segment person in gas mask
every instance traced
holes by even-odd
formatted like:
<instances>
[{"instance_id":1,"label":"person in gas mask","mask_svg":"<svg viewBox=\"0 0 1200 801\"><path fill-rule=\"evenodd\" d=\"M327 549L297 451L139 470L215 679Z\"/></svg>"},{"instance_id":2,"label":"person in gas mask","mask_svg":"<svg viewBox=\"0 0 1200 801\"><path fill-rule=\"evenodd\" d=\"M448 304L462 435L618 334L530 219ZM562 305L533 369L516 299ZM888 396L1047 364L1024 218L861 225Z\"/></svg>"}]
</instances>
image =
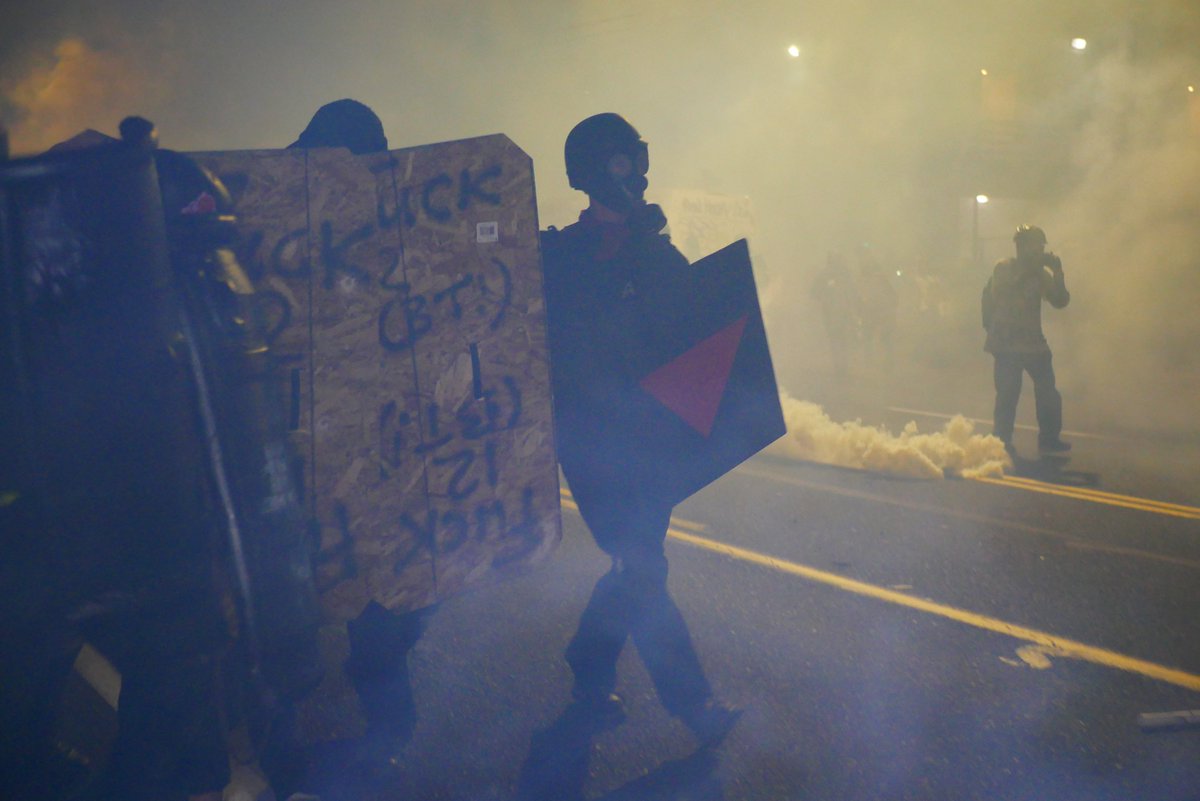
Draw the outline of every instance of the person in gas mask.
<instances>
[{"instance_id":1,"label":"person in gas mask","mask_svg":"<svg viewBox=\"0 0 1200 801\"><path fill-rule=\"evenodd\" d=\"M1039 429L1039 450L1044 453L1061 453L1069 450L1071 445L1060 438L1062 427L1062 398L1056 387L1051 351L1041 327L1041 304L1046 299L1054 308L1065 308L1070 299L1060 258L1046 251L1047 237L1040 227L1022 224L1013 235L1017 256L999 261L982 294L982 320L987 336L984 349L994 356L994 380L996 392L993 429L1011 455L1015 452L1012 438L1023 373L1028 372L1034 383L1036 413Z\"/></svg>"},{"instance_id":2,"label":"person in gas mask","mask_svg":"<svg viewBox=\"0 0 1200 801\"><path fill-rule=\"evenodd\" d=\"M632 638L666 709L685 723L705 747L720 743L742 713L714 699L681 613L668 593L664 543L672 505L653 490L655 466L638 442L637 421L630 416L628 400L637 383L633 362L649 343L673 337L674 322L689 314L694 295L689 263L662 232L667 222L660 208L644 201L649 165L648 148L635 129L618 114L604 112L579 122L565 140L565 159L569 185L588 194L590 203L576 224L543 232L542 243L559 460L577 505L598 546L612 558L612 569L598 581L565 656L574 676L573 701L599 731L624 721L623 700L615 693L617 660L627 638Z\"/></svg>"}]
</instances>

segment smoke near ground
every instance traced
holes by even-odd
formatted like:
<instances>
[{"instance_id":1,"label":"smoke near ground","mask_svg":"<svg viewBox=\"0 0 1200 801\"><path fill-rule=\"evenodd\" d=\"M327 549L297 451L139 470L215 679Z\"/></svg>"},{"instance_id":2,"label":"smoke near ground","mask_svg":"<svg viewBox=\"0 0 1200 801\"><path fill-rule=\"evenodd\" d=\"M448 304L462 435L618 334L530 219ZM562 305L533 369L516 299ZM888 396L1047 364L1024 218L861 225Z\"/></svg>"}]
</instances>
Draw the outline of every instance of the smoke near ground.
<instances>
[{"instance_id":1,"label":"smoke near ground","mask_svg":"<svg viewBox=\"0 0 1200 801\"><path fill-rule=\"evenodd\" d=\"M953 417L939 432L920 433L915 422L910 421L897 436L881 426L868 426L858 421L836 422L816 403L794 399L784 391L781 398L788 433L771 446L766 452L786 457L910 478L940 479L949 474L968 478L984 476L1002 477L1005 466L1012 466L1002 442L994 436L975 434L973 423L960 416Z\"/></svg>"}]
</instances>

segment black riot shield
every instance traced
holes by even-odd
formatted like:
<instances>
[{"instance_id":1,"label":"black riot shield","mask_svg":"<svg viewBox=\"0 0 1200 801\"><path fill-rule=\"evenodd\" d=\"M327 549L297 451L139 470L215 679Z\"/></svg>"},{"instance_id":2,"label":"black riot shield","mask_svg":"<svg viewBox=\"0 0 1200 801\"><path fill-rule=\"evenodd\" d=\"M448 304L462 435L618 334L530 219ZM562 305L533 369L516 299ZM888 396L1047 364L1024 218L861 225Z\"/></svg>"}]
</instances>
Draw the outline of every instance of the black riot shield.
<instances>
[{"instance_id":1,"label":"black riot shield","mask_svg":"<svg viewBox=\"0 0 1200 801\"><path fill-rule=\"evenodd\" d=\"M695 288L692 313L672 322L683 329L649 344L640 357L638 390L631 395L629 412L639 439L632 448L645 456L657 495L673 503L680 502L774 441L786 432L746 240L740 240L693 264Z\"/></svg>"}]
</instances>

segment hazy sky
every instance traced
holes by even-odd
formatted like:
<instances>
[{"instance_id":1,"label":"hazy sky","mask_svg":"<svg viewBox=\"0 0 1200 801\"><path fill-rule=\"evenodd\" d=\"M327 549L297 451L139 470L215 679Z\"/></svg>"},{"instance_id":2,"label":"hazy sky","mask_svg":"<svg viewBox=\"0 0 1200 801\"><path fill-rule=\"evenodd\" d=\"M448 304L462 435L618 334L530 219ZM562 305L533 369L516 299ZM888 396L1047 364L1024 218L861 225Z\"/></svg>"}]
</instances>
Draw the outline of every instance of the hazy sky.
<instances>
[{"instance_id":1,"label":"hazy sky","mask_svg":"<svg viewBox=\"0 0 1200 801\"><path fill-rule=\"evenodd\" d=\"M1101 371L1114 356L1155 378L1182 359L1196 373L1200 248L1194 222L1200 212L1200 99L1186 87L1200 84L1200 4L1193 0L1016 0L982 5L943 0L822 0L815 2L688 0L398 1L182 2L48 0L6 12L0 39L0 111L16 153L34 152L89 126L112 134L122 116L136 112L157 122L163 144L183 151L280 147L292 142L319 104L354 96L379 112L393 148L503 131L534 158L542 225L568 223L584 199L565 185L561 143L574 122L599 111L619 111L632 121L651 145L650 199L679 188L750 197L756 220L751 243L770 308L808 311L807 278L828 252L868 241L889 265L924 266L962 278L973 305L987 269L969 265L969 197L982 190L997 197L979 218L988 261L1006 253L1011 226L1027 220L1043 222L1077 295L1067 335L1075 369ZM771 319L775 351L802 362L814 330ZM1016 138L1006 164L982 166L975 146L989 131ZM1090 41L1081 54L1068 45L1077 35Z\"/></svg>"}]
</instances>

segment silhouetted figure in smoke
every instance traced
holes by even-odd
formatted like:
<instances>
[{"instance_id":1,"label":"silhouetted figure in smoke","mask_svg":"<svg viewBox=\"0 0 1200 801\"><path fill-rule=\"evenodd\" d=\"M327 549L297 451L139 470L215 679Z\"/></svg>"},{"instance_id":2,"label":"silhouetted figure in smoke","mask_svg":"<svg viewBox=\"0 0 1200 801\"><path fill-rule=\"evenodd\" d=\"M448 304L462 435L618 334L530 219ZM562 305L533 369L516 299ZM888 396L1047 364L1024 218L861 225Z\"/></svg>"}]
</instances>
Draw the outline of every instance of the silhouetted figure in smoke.
<instances>
[{"instance_id":1,"label":"silhouetted figure in smoke","mask_svg":"<svg viewBox=\"0 0 1200 801\"><path fill-rule=\"evenodd\" d=\"M376 602L371 602L358 617L347 624L350 654L346 667L360 700L368 725L368 737L398 745L410 738L416 715L407 662L408 656L424 629L426 611L396 614ZM383 152L388 149L388 141L379 117L367 105L352 99L342 99L321 106L291 148L346 147L355 155Z\"/></svg>"},{"instance_id":2,"label":"silhouetted figure in smoke","mask_svg":"<svg viewBox=\"0 0 1200 801\"><path fill-rule=\"evenodd\" d=\"M829 343L833 368L837 375L845 375L847 371L849 350L858 330L859 293L853 275L847 267L841 253L829 252L825 266L816 276L810 289L810 295L820 305L824 326Z\"/></svg>"},{"instance_id":3,"label":"silhouetted figure in smoke","mask_svg":"<svg viewBox=\"0 0 1200 801\"><path fill-rule=\"evenodd\" d=\"M1043 298L1056 308L1066 307L1070 300L1060 258L1046 251L1046 234L1037 226L1021 225L1014 234L1017 257L999 261L982 295L982 321L987 333L985 350L993 354L996 395L994 414L994 434L1002 440L1010 453L1015 453L1012 439L1016 412L1024 372L1028 372L1033 380L1039 433L1039 451L1051 453L1068 451L1071 446L1060 438L1062 426L1062 401L1056 385L1051 352L1041 327L1041 306Z\"/></svg>"},{"instance_id":4,"label":"silhouetted figure in smoke","mask_svg":"<svg viewBox=\"0 0 1200 801\"><path fill-rule=\"evenodd\" d=\"M352 99L341 99L320 107L296 141L289 145L289 149L300 148L346 147L355 155L387 151L388 143L381 121L369 106Z\"/></svg>"},{"instance_id":5,"label":"silhouetted figure in smoke","mask_svg":"<svg viewBox=\"0 0 1200 801\"><path fill-rule=\"evenodd\" d=\"M872 252L862 252L860 256L858 285L860 298L861 326L864 354L869 359L873 359L878 348L885 368L891 367L896 331L899 296L891 281L888 271L883 268Z\"/></svg>"},{"instance_id":6,"label":"silhouetted figure in smoke","mask_svg":"<svg viewBox=\"0 0 1200 801\"><path fill-rule=\"evenodd\" d=\"M224 557L214 538L207 458L197 421L201 410L187 353L210 355L206 377L228 379L232 372L215 363L229 354L256 348L255 331L231 286L243 275L227 248L232 233L229 198L219 181L182 154L156 149L156 134L150 121L129 116L120 125L122 144L93 130L59 145L40 163L44 195L13 194L6 221L26 236L29 261L0 266L45 274L44 298L31 306L5 308L35 333L51 318L61 361L49 362L34 335L20 345L47 362L20 391L54 408L29 416L23 403L4 405L4 415L25 423L23 442L4 441L44 467L0 514L0 527L14 535L0 577L5 625L0 656L0 796L13 799L85 798L90 800L218 801L230 777L215 668L231 642L212 574ZM55 717L73 664L86 639L110 659L121 675L115 742L85 788L78 764L59 755ZM165 250L158 244L152 214L164 213ZM86 407L87 416L76 432L67 419ZM158 174L155 190L133 178ZM153 159L157 170L148 170L134 153ZM78 198L76 206L57 203L62 197ZM3 459L0 472L17 460Z\"/></svg>"},{"instance_id":7,"label":"silhouetted figure in smoke","mask_svg":"<svg viewBox=\"0 0 1200 801\"><path fill-rule=\"evenodd\" d=\"M411 737L417 716L408 663L409 654L421 636L434 607L398 614L372 600L358 617L347 623L350 653L344 668L356 691L367 726L364 747L356 756L378 764L387 763ZM308 125L289 149L343 147L358 155L387 151L388 143L381 121L370 107L354 99L342 99L320 106ZM310 768L304 750L295 739L294 721L281 721L283 731L272 744L262 761L276 792L282 794L304 787L316 779L305 777Z\"/></svg>"},{"instance_id":8,"label":"silhouetted figure in smoke","mask_svg":"<svg viewBox=\"0 0 1200 801\"><path fill-rule=\"evenodd\" d=\"M671 317L689 313L692 288L689 263L662 232L667 220L659 207L643 201L649 165L647 145L632 126L617 114L605 113L583 120L569 134L564 148L569 185L588 194L591 203L574 225L545 232L542 239L559 459L581 513L599 547L612 557L612 569L598 581L565 657L574 674L573 700L598 730L617 725L625 718L621 698L615 694L617 660L631 635L665 708L684 722L705 746L720 743L741 713L714 700L682 616L668 593L664 543L672 506L649 489L655 467L639 446L635 420L630 419L627 400L638 382L630 359L656 337L669 336Z\"/></svg>"}]
</instances>

